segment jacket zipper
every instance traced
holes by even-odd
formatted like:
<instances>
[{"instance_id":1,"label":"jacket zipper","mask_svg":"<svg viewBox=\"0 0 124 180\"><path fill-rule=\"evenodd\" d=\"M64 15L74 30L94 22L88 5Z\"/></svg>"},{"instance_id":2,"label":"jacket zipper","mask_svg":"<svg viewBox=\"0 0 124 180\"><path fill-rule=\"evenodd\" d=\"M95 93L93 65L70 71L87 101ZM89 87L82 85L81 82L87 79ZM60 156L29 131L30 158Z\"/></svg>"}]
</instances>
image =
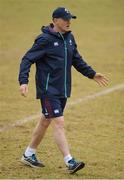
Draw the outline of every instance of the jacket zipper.
<instances>
[{"instance_id":1,"label":"jacket zipper","mask_svg":"<svg viewBox=\"0 0 124 180\"><path fill-rule=\"evenodd\" d=\"M65 58L64 57L65 63L65 79L64 84L65 92L65 96L67 99L67 86L66 88L67 78L66 80L67 76L67 45L65 40L62 34L60 33L61 38L62 37L64 44Z\"/></svg>"},{"instance_id":2,"label":"jacket zipper","mask_svg":"<svg viewBox=\"0 0 124 180\"><path fill-rule=\"evenodd\" d=\"M46 92L48 90L48 86L49 82L50 73L47 74L46 87Z\"/></svg>"}]
</instances>

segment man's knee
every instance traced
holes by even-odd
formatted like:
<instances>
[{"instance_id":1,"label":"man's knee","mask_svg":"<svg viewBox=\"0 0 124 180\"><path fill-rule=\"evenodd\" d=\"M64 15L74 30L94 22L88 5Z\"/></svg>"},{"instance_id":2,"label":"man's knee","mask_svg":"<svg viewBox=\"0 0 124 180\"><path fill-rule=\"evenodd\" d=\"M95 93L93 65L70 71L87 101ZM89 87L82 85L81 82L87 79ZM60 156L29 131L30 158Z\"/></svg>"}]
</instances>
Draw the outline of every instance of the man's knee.
<instances>
[{"instance_id":1,"label":"man's knee","mask_svg":"<svg viewBox=\"0 0 124 180\"><path fill-rule=\"evenodd\" d=\"M40 120L40 125L45 128L47 128L51 122L51 119L46 119L43 115Z\"/></svg>"},{"instance_id":2,"label":"man's knee","mask_svg":"<svg viewBox=\"0 0 124 180\"><path fill-rule=\"evenodd\" d=\"M63 129L64 127L64 117L63 116L55 118L53 123L55 128L59 129Z\"/></svg>"}]
</instances>

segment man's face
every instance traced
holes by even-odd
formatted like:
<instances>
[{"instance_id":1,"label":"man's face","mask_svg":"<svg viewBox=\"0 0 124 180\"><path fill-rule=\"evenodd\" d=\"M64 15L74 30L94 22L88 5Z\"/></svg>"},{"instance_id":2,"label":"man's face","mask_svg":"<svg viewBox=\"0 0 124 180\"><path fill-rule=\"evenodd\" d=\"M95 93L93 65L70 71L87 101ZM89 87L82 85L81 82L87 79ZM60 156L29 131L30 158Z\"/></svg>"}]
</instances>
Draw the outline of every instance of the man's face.
<instances>
[{"instance_id":1,"label":"man's face","mask_svg":"<svg viewBox=\"0 0 124 180\"><path fill-rule=\"evenodd\" d=\"M62 32L66 32L70 30L70 26L71 22L70 21L72 20L65 20L61 18L54 18L53 23L54 21L54 23Z\"/></svg>"}]
</instances>

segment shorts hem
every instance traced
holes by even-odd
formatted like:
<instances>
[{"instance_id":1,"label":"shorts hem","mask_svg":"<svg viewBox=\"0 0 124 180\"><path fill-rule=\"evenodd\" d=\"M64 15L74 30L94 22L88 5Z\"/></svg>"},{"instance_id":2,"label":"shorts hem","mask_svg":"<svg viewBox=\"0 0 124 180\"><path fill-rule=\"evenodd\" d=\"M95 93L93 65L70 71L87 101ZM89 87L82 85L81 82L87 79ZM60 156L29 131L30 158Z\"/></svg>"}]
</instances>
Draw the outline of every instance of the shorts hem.
<instances>
[{"instance_id":1,"label":"shorts hem","mask_svg":"<svg viewBox=\"0 0 124 180\"><path fill-rule=\"evenodd\" d=\"M45 115L42 111L42 113L45 117L46 119L55 118L63 116L63 114L55 115L47 115L49 116Z\"/></svg>"}]
</instances>

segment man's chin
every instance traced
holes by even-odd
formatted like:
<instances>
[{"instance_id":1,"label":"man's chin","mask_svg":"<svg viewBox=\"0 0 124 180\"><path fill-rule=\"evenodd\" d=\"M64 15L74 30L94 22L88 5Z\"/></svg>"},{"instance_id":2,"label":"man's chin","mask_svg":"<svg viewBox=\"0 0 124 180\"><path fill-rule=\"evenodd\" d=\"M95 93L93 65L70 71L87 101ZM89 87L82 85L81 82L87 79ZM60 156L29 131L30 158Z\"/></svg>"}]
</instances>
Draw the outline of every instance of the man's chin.
<instances>
[{"instance_id":1,"label":"man's chin","mask_svg":"<svg viewBox=\"0 0 124 180\"><path fill-rule=\"evenodd\" d=\"M67 28L62 31L66 32L70 31L70 28Z\"/></svg>"}]
</instances>

